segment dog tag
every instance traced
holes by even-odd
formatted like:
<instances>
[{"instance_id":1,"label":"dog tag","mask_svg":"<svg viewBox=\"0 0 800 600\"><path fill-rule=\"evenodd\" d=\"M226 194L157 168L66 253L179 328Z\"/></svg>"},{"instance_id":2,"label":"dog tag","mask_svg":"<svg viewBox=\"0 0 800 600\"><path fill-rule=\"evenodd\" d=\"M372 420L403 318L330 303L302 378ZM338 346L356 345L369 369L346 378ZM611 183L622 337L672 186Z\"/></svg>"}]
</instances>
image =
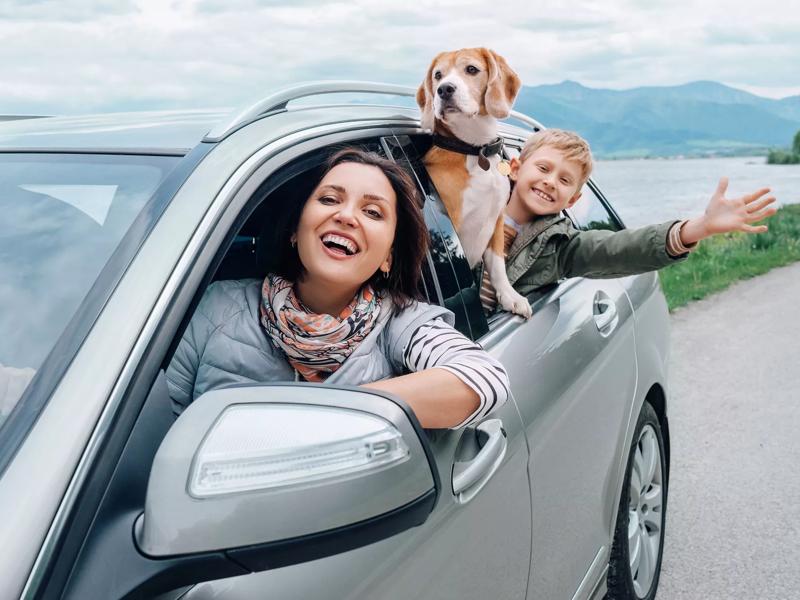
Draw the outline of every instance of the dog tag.
<instances>
[{"instance_id":1,"label":"dog tag","mask_svg":"<svg viewBox=\"0 0 800 600\"><path fill-rule=\"evenodd\" d=\"M482 149L481 152L478 156L478 161L477 159L478 164L484 171L488 171L491 165L491 164L487 157L483 153Z\"/></svg>"},{"instance_id":2,"label":"dog tag","mask_svg":"<svg viewBox=\"0 0 800 600\"><path fill-rule=\"evenodd\" d=\"M504 160L497 164L497 169L500 174L504 176L508 176L511 171L510 163Z\"/></svg>"}]
</instances>

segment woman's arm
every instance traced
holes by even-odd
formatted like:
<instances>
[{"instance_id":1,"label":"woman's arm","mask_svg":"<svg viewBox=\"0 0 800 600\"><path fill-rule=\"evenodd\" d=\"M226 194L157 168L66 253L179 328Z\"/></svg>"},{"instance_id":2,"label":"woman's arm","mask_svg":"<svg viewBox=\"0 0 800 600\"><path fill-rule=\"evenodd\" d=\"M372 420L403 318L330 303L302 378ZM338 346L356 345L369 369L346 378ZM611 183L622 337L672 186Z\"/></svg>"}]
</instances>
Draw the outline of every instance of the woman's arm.
<instances>
[{"instance_id":1,"label":"woman's arm","mask_svg":"<svg viewBox=\"0 0 800 600\"><path fill-rule=\"evenodd\" d=\"M362 386L394 394L404 400L413 410L423 428L430 429L455 428L478 409L480 402L478 394L453 374L443 369L433 368L427 370L408 374L367 384Z\"/></svg>"},{"instance_id":2,"label":"woman's arm","mask_svg":"<svg viewBox=\"0 0 800 600\"><path fill-rule=\"evenodd\" d=\"M438 320L420 326L411 337L403 350L403 362L412 373L368 384L363 386L395 394L411 405L423 428L460 428L483 417L506 401L509 393L508 377L504 368L479 346L442 321Z\"/></svg>"}]
</instances>

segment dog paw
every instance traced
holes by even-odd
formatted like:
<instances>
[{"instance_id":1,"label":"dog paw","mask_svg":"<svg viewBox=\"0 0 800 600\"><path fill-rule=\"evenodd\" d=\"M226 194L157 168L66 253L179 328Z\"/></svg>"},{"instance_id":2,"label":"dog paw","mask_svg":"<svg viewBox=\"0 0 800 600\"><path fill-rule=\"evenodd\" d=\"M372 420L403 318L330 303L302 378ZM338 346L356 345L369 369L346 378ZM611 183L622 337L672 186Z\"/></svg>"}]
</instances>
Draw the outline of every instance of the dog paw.
<instances>
[{"instance_id":1,"label":"dog paw","mask_svg":"<svg viewBox=\"0 0 800 600\"><path fill-rule=\"evenodd\" d=\"M521 316L526 319L530 319L532 315L532 310L530 304L526 298L512 289L505 293L498 293L498 302L502 309Z\"/></svg>"}]
</instances>

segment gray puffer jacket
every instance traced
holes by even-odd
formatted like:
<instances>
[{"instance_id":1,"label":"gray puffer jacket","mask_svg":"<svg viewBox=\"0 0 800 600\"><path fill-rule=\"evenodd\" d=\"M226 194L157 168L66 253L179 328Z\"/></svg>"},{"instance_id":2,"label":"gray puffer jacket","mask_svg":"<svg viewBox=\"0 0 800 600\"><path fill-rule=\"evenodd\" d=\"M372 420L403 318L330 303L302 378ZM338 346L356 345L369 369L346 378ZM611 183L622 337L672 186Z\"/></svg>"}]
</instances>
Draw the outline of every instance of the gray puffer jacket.
<instances>
[{"instance_id":1,"label":"gray puffer jacket","mask_svg":"<svg viewBox=\"0 0 800 600\"><path fill-rule=\"evenodd\" d=\"M175 413L179 414L191 402L206 391L236 384L295 380L295 373L282 352L273 345L260 325L261 280L215 281L205 292L179 344L166 373ZM337 371L330 375L326 384L361 385L404 373L403 351L412 334L424 323L440 317L452 326L454 318L451 312L443 308L422 303L418 303L392 316L392 303L386 298L382 303L381 312L372 330Z\"/></svg>"}]
</instances>

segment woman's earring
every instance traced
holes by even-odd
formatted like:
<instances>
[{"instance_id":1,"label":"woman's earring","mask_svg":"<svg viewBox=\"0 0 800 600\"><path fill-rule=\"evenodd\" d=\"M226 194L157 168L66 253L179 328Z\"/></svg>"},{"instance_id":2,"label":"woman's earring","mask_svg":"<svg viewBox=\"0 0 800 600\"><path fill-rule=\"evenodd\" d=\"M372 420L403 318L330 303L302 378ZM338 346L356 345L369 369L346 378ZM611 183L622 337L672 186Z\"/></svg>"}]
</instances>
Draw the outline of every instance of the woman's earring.
<instances>
[{"instance_id":1,"label":"woman's earring","mask_svg":"<svg viewBox=\"0 0 800 600\"><path fill-rule=\"evenodd\" d=\"M389 271L387 270L385 271L383 271L383 275L384 279L388 279L389 277Z\"/></svg>"},{"instance_id":2,"label":"woman's earring","mask_svg":"<svg viewBox=\"0 0 800 600\"><path fill-rule=\"evenodd\" d=\"M290 237L290 246L293 248L295 248L297 241L295 234Z\"/></svg>"}]
</instances>

